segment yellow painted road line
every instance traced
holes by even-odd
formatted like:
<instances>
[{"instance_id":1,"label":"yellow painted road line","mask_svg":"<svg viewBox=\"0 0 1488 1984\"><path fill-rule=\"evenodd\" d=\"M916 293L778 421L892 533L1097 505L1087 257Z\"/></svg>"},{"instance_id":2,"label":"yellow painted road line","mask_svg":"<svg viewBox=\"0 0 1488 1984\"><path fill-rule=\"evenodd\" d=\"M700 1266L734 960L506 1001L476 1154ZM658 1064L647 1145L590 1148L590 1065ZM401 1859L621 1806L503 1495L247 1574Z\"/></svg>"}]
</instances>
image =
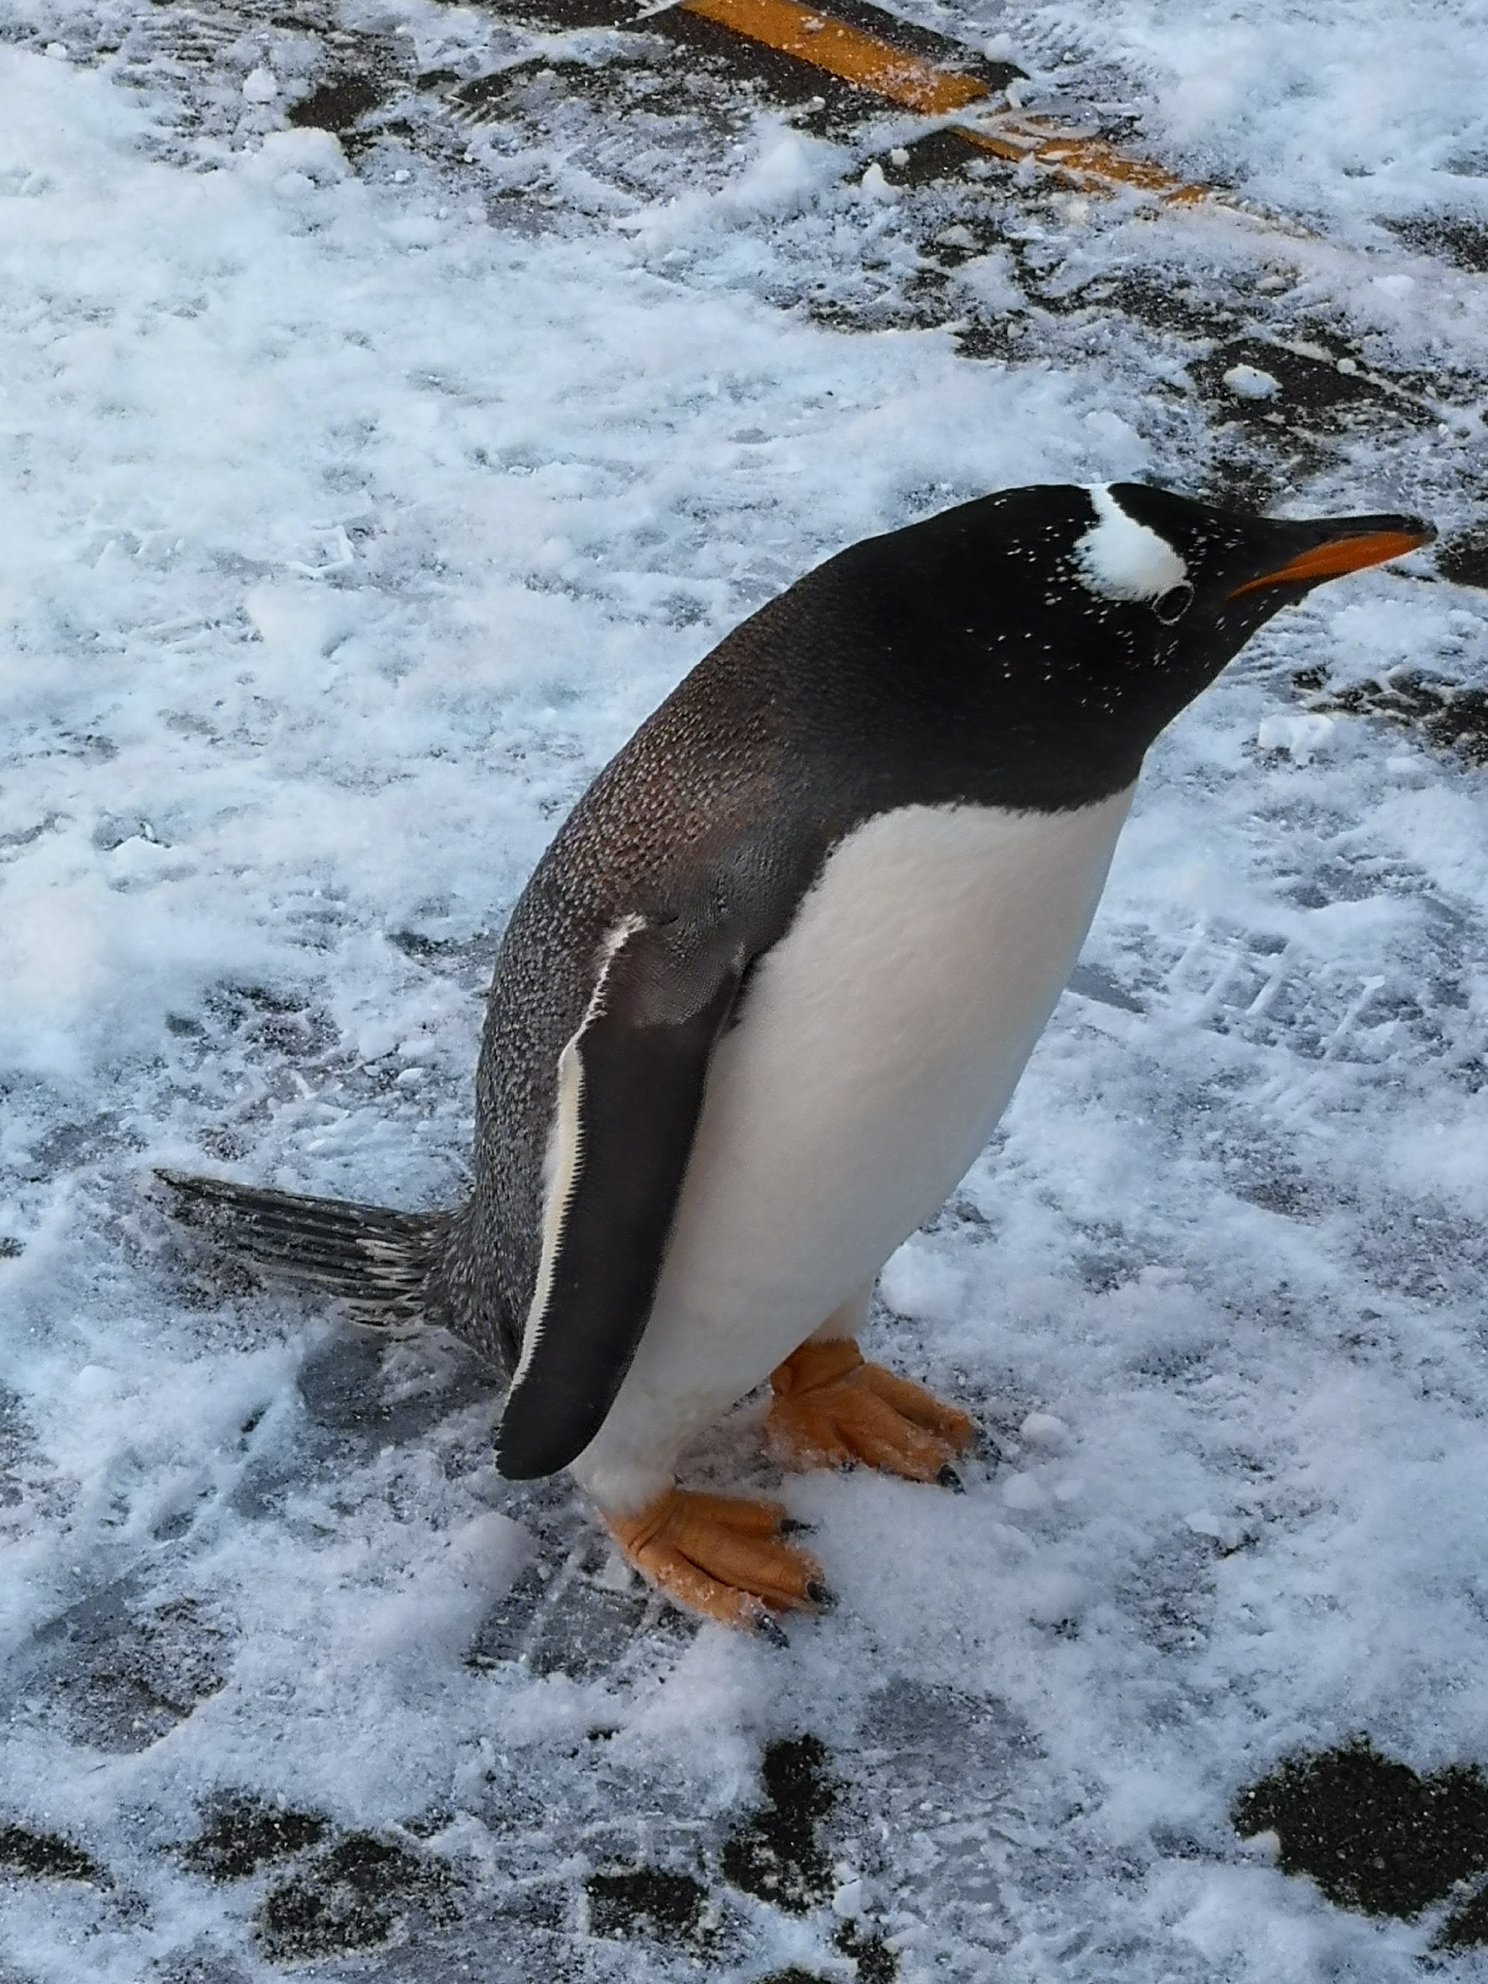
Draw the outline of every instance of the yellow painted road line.
<instances>
[{"instance_id":1,"label":"yellow painted road line","mask_svg":"<svg viewBox=\"0 0 1488 1984\"><path fill-rule=\"evenodd\" d=\"M1200 184L1179 179L1154 162L1122 150L1098 136L1069 131L1053 120L1032 114L1009 112L978 124L953 127L969 141L1001 158L1018 161L1028 158L1084 190L1101 191L1121 184L1154 193L1169 204L1192 204L1207 198L1210 190Z\"/></svg>"},{"instance_id":2,"label":"yellow painted road line","mask_svg":"<svg viewBox=\"0 0 1488 1984\"><path fill-rule=\"evenodd\" d=\"M938 69L917 56L795 0L682 0L681 11L705 18L899 104L929 115L944 115L988 96L988 87L974 76Z\"/></svg>"},{"instance_id":3,"label":"yellow painted road line","mask_svg":"<svg viewBox=\"0 0 1488 1984\"><path fill-rule=\"evenodd\" d=\"M938 68L926 60L798 0L681 0L680 10L704 18L902 106L930 116L944 116L991 97L987 85L972 75ZM1177 178L1159 165L1123 151L1097 136L1084 136L1036 114L1009 112L955 128L960 136L996 156L1015 161L1029 159L1084 191L1106 191L1122 184L1153 193L1168 203L1187 204L1206 198L1206 188Z\"/></svg>"}]
</instances>

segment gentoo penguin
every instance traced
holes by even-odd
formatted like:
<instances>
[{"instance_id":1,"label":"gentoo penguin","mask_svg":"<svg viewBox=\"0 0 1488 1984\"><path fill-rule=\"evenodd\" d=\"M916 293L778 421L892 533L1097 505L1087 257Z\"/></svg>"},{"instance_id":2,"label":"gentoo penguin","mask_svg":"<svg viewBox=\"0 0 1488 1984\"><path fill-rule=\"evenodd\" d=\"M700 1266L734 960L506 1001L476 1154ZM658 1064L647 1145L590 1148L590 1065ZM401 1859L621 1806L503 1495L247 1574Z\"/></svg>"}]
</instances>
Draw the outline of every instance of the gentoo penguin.
<instances>
[{"instance_id":1,"label":"gentoo penguin","mask_svg":"<svg viewBox=\"0 0 1488 1984\"><path fill-rule=\"evenodd\" d=\"M913 1383L863 1359L856 1342L879 1269L944 1200L985 1144L1062 989L1093 915L1147 747L1269 618L1323 581L1410 551L1435 535L1428 523L1391 514L1303 521L1230 513L1145 484L1006 490L843 550L754 614L703 659L598 776L549 847L512 913L496 962L479 1065L472 1194L453 1214L412 1216L167 1175L240 1252L343 1297L366 1319L416 1316L454 1331L510 1380L496 1441L499 1468L514 1479L571 1471L634 1564L685 1606L746 1625L824 1599L819 1566L783 1531L780 1505L680 1491L672 1470L682 1446L768 1379L768 1426L781 1457L804 1464L860 1462L932 1482L970 1439L970 1421Z\"/></svg>"}]
</instances>

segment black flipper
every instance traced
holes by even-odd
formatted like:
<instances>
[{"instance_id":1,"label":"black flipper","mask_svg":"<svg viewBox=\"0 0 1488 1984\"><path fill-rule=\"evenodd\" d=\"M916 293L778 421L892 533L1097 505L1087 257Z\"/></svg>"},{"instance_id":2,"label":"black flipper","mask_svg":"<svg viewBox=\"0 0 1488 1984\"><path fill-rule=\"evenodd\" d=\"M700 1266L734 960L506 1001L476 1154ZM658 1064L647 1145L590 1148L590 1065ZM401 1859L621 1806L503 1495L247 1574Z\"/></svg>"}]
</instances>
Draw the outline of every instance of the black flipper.
<instances>
[{"instance_id":1,"label":"black flipper","mask_svg":"<svg viewBox=\"0 0 1488 1984\"><path fill-rule=\"evenodd\" d=\"M443 1280L443 1262L450 1221L448 1214L408 1214L336 1200L299 1196L161 1169L156 1173L175 1195L175 1213L185 1223L206 1229L224 1249L249 1259L265 1273L343 1300L358 1321L375 1324L411 1321L447 1326L450 1310Z\"/></svg>"},{"instance_id":2,"label":"black flipper","mask_svg":"<svg viewBox=\"0 0 1488 1984\"><path fill-rule=\"evenodd\" d=\"M682 960L670 953L665 935L634 920L613 933L587 1015L560 1058L557 1111L538 1285L524 1333L523 1352L497 1435L497 1467L510 1479L550 1475L570 1463L597 1434L630 1367L648 1319L701 1109L711 1054L738 994L744 967L742 950Z\"/></svg>"}]
</instances>

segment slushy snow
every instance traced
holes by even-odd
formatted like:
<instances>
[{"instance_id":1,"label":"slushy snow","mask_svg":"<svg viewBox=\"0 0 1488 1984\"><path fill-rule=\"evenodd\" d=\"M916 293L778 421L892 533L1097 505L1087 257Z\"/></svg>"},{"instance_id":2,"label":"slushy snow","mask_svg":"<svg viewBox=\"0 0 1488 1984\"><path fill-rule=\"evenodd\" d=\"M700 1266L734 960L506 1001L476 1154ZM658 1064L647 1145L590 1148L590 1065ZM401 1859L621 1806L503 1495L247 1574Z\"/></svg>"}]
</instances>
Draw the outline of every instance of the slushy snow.
<instances>
[{"instance_id":1,"label":"slushy snow","mask_svg":"<svg viewBox=\"0 0 1488 1984\"><path fill-rule=\"evenodd\" d=\"M35 42L0 47L0 958L0 1627L7 1707L0 1821L60 1835L91 1854L112 1885L0 1878L0 1974L41 1984L279 1975L253 1925L268 1880L212 1886L179 1857L214 1796L246 1791L440 1854L465 1883L455 1919L297 1974L409 1977L579 1975L849 1975L836 1932L861 1918L896 1951L901 1979L1414 1980L1432 1928L1343 1913L1229 1829L1235 1794L1285 1754L1364 1733L1419 1768L1488 1758L1488 1241L1488 795L1482 770L1370 723L1303 712L1293 671L1488 673L1484 597L1411 565L1343 580L1273 626L1153 751L1088 950L999 1132L947 1209L889 1264L871 1348L974 1410L990 1441L960 1497L863 1473L787 1479L840 1602L780 1650L709 1627L692 1633L630 1591L562 1490L514 1491L490 1465L491 1392L443 1339L378 1344L286 1298L204 1285L145 1190L158 1163L409 1208L454 1203L463 1188L481 996L501 923L563 812L651 706L740 617L841 545L1003 485L1184 477L1199 414L1158 390L1126 332L1082 359L971 363L946 330L837 331L779 303L780 270L893 240L895 203L844 179L842 151L761 112L728 185L592 202L546 232L497 225L428 172L360 176L326 133L259 128L192 147L164 101L84 62L95 13L27 4ZM1321 238L1286 237L1289 275L1404 365L1472 370L1483 349L1482 279L1425 259L1377 224L1488 184L1488 42L1465 7L1396 14L1355 6L918 9L1041 63L1126 63L1152 90L1148 142L1312 220ZM840 1905L795 1918L717 1885L718 1842L757 1797L763 1743L816 1733L847 1788L828 1841ZM1448 414L1386 446L1351 438L1287 496L1295 512L1417 507L1461 525L1484 428ZM582 1894L592 1871L644 1864L696 1874L723 1909L711 1955L589 1935ZM1118 212L1073 257L1153 252L1215 284L1273 252L1237 218ZM512 1659L502 1624L538 1586L630 1620L601 1658ZM697 1479L762 1482L750 1405L694 1456ZM424 41L477 33L477 16L409 5L378 20ZM276 118L276 77L245 53L232 115Z\"/></svg>"}]
</instances>

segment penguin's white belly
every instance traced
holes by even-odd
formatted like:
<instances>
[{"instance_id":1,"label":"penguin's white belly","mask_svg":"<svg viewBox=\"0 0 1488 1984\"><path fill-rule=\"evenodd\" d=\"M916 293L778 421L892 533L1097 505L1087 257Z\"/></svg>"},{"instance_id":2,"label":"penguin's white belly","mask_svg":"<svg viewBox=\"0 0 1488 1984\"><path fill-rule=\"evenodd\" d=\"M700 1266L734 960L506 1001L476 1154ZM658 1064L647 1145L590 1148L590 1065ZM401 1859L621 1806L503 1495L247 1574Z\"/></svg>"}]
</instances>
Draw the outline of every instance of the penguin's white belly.
<instances>
[{"instance_id":1,"label":"penguin's white belly","mask_svg":"<svg viewBox=\"0 0 1488 1984\"><path fill-rule=\"evenodd\" d=\"M574 1473L603 1506L637 1505L667 1480L677 1449L751 1388L878 1272L889 1255L940 1206L984 1146L1065 983L1095 911L1131 789L1089 807L1059 815L915 806L876 817L834 850L786 935L759 964L738 1021L718 1045L656 1301L640 1349L600 1434L575 1464Z\"/></svg>"}]
</instances>

